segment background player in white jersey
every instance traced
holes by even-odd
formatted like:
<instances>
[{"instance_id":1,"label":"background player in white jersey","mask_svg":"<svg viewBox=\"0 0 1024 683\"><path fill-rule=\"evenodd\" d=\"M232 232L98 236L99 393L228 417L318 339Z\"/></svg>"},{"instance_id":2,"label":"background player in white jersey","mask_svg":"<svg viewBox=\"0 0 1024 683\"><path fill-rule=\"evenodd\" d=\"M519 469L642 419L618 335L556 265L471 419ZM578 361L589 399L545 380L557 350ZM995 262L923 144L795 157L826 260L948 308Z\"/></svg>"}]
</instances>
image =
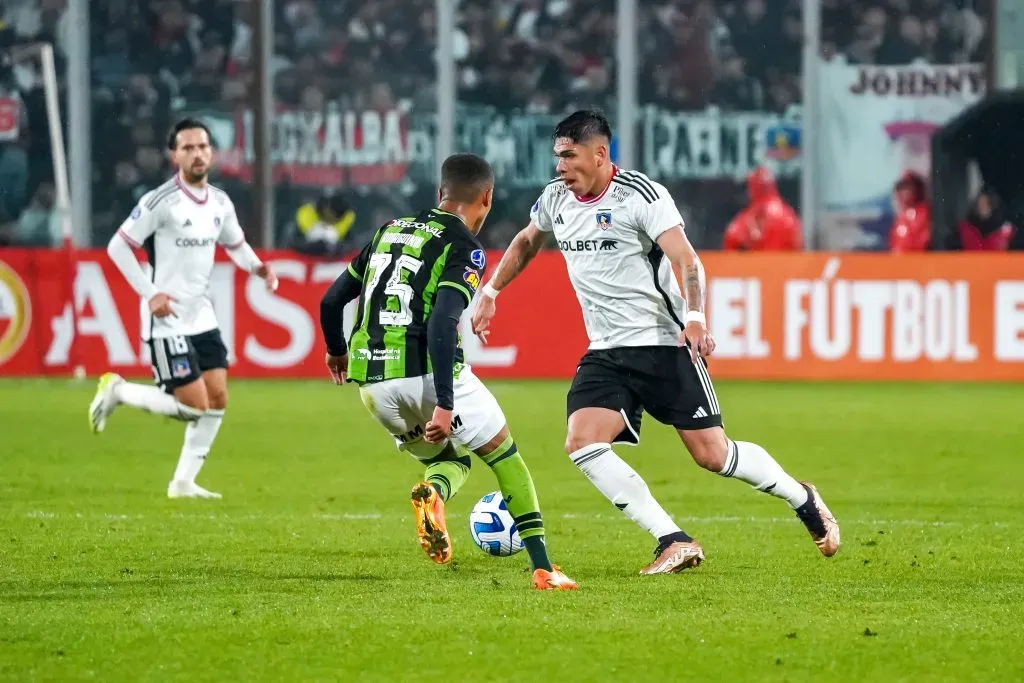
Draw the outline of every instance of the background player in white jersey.
<instances>
[{"instance_id":1,"label":"background player in white jersey","mask_svg":"<svg viewBox=\"0 0 1024 683\"><path fill-rule=\"evenodd\" d=\"M727 438L705 359L715 349L704 315L705 279L702 263L685 235L682 219L667 189L640 173L618 169L609 158L611 131L606 118L594 112L578 111L560 122L553 135L558 177L547 186L531 212L531 222L511 243L490 281L483 287L473 318L473 329L485 342L497 294L521 272L545 242L547 233L554 233L581 305L591 347L581 360L567 398L568 430L566 449L575 464L616 507L658 539L654 561L640 572L646 574L677 572L704 559L702 546L679 528L652 495L645 481L611 449L613 443L638 444L642 411L675 428L696 463L710 471L741 480L790 504L825 557L837 553L840 541L839 527L813 486L793 480L760 445ZM673 265L682 273L682 289L673 272Z\"/></svg>"},{"instance_id":2,"label":"background player in white jersey","mask_svg":"<svg viewBox=\"0 0 1024 683\"><path fill-rule=\"evenodd\" d=\"M270 267L260 261L244 238L233 204L225 192L207 183L213 156L208 128L199 120L185 119L177 123L169 134L168 149L178 173L162 186L144 195L108 245L108 254L142 300L143 338L148 344L157 387L132 383L111 372L102 376L88 416L94 432L101 432L116 406L123 404L187 422L184 444L168 492L168 497L220 498L194 483L222 423L227 402L227 352L222 340L208 290L217 245L223 246L238 268L264 278L269 289L276 289L278 280ZM145 249L152 273L146 275L132 249Z\"/></svg>"}]
</instances>

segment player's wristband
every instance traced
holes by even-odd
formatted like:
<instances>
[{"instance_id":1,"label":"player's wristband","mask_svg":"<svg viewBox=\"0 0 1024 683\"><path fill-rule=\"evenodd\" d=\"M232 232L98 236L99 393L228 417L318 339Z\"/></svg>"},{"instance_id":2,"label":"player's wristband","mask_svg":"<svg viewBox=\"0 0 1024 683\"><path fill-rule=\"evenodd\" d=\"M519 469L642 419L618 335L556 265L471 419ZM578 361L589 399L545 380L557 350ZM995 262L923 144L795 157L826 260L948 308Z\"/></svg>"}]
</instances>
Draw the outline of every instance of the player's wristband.
<instances>
[{"instance_id":1,"label":"player's wristband","mask_svg":"<svg viewBox=\"0 0 1024 683\"><path fill-rule=\"evenodd\" d=\"M491 298L495 300L501 291L496 289L488 282L481 287L481 292Z\"/></svg>"},{"instance_id":2,"label":"player's wristband","mask_svg":"<svg viewBox=\"0 0 1024 683\"><path fill-rule=\"evenodd\" d=\"M699 311L688 311L684 319L687 324L691 322L697 322L706 327L706 317L704 313Z\"/></svg>"}]
</instances>

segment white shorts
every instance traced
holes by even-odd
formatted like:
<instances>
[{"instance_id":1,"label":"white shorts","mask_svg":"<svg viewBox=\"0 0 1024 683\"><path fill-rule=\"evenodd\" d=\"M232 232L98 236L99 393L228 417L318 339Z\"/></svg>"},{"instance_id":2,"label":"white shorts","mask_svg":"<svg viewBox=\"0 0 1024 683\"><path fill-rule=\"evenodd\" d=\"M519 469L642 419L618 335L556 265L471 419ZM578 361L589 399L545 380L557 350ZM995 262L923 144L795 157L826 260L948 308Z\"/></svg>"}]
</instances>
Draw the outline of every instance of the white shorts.
<instances>
[{"instance_id":1,"label":"white shorts","mask_svg":"<svg viewBox=\"0 0 1024 683\"><path fill-rule=\"evenodd\" d=\"M436 397L432 374L417 377L394 379L364 385L359 389L362 401L374 418L394 436L398 449L406 451L419 460L428 460L440 454L446 444L429 444L424 439L424 432L436 406ZM455 445L474 451L486 445L496 437L506 425L506 419L497 401L486 387L472 372L468 366L464 366L454 382L454 405L451 440Z\"/></svg>"}]
</instances>

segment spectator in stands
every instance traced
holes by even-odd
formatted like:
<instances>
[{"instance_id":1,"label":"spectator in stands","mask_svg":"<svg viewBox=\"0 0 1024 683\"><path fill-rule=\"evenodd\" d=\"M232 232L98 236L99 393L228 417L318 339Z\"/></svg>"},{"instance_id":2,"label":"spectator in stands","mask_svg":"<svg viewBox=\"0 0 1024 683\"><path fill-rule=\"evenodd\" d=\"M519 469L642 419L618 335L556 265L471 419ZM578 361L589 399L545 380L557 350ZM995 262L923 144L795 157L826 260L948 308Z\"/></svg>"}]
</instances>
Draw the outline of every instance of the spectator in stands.
<instances>
[{"instance_id":1,"label":"spectator in stands","mask_svg":"<svg viewBox=\"0 0 1024 683\"><path fill-rule=\"evenodd\" d=\"M889 31L876 53L875 62L882 65L893 65L908 64L925 56L923 48L924 38L924 31L920 19L914 15L906 14L899 19L897 32Z\"/></svg>"},{"instance_id":2,"label":"spectator in stands","mask_svg":"<svg viewBox=\"0 0 1024 683\"><path fill-rule=\"evenodd\" d=\"M129 53L128 33L123 29L113 28L104 35L102 43L93 46L92 69L96 86L118 89L124 87L135 71Z\"/></svg>"},{"instance_id":3,"label":"spectator in stands","mask_svg":"<svg viewBox=\"0 0 1024 683\"><path fill-rule=\"evenodd\" d=\"M316 201L303 204L295 214L295 228L289 241L291 248L306 254L322 256L342 254L353 247L346 239L355 222L355 213L340 192L328 189L324 191Z\"/></svg>"},{"instance_id":4,"label":"spectator in stands","mask_svg":"<svg viewBox=\"0 0 1024 683\"><path fill-rule=\"evenodd\" d=\"M851 63L870 64L876 63L878 52L885 42L888 25L888 15L882 7L876 5L868 8L861 14L859 24L854 33L854 37L847 50L847 57Z\"/></svg>"},{"instance_id":5,"label":"spectator in stands","mask_svg":"<svg viewBox=\"0 0 1024 683\"><path fill-rule=\"evenodd\" d=\"M914 252L922 252L928 250L931 242L931 229L930 210L927 199L926 182L920 174L912 171L906 171L894 187L894 200L897 211L890 233L890 250L895 253Z\"/></svg>"},{"instance_id":6,"label":"spectator in stands","mask_svg":"<svg viewBox=\"0 0 1024 683\"><path fill-rule=\"evenodd\" d=\"M764 94L760 82L746 73L743 59L732 46L726 46L720 55L722 64L721 75L713 87L710 100L712 104L726 111L762 111L764 102Z\"/></svg>"},{"instance_id":7,"label":"spectator in stands","mask_svg":"<svg viewBox=\"0 0 1024 683\"><path fill-rule=\"evenodd\" d=\"M12 62L8 54L0 53L0 225L16 221L25 204L26 195L28 191L29 171L28 158L23 144L28 122L20 87L15 76ZM10 29L1 31L9 37L13 34Z\"/></svg>"},{"instance_id":8,"label":"spectator in stands","mask_svg":"<svg viewBox=\"0 0 1024 683\"><path fill-rule=\"evenodd\" d=\"M965 219L959 222L956 247L966 251L986 250L991 251L1008 251L1017 228L1008 219L1002 202L997 194L992 188L984 187L976 197Z\"/></svg>"},{"instance_id":9,"label":"spectator in stands","mask_svg":"<svg viewBox=\"0 0 1024 683\"><path fill-rule=\"evenodd\" d=\"M183 110L213 110L227 117L247 106L255 83L253 41L256 3L233 0L113 0L90 3L93 90L95 237L101 243L121 219L119 205L140 188L165 180L168 169L162 160L153 173L152 153L163 153L160 139L172 116ZM726 110L782 112L800 100L802 22L798 0L645 0L638 2L639 102L677 112L701 110L711 104ZM271 66L277 103L313 112L337 103L342 110L376 108L418 112L435 110L436 19L433 0L273 0L276 32ZM454 39L459 102L494 109L511 127L515 113L559 114L583 105L615 112L616 68L614 58L616 29L615 0L461 0ZM949 63L984 57L987 46L986 24L967 0L822 0L822 35L828 52L861 63L903 64L915 59ZM0 221L13 222L41 182L51 182L45 119L21 125L19 145L0 144ZM0 15L20 43L56 39L59 63L69 29L65 0L7 0ZM666 179L679 201L692 196L695 215L707 217L709 197L733 197L732 183ZM38 85L34 67L23 64L17 67L26 109L45 111ZM420 176L390 190L402 195L432 189L433 179ZM136 174L130 189L117 184L117 212L105 200L117 168L123 181ZM288 229L289 208L298 203L279 196L282 230ZM218 178L234 193L246 191L244 181ZM27 175L20 155L26 138L31 141ZM736 205L723 199L714 209L731 216ZM537 187L517 189L531 195Z\"/></svg>"},{"instance_id":10,"label":"spectator in stands","mask_svg":"<svg viewBox=\"0 0 1024 683\"><path fill-rule=\"evenodd\" d=\"M10 240L14 246L55 248L62 244L62 233L55 207L55 189L50 183L43 183L39 187L29 205L21 214Z\"/></svg>"},{"instance_id":11,"label":"spectator in stands","mask_svg":"<svg viewBox=\"0 0 1024 683\"><path fill-rule=\"evenodd\" d=\"M773 175L766 169L760 166L748 175L749 205L735 217L726 230L724 244L725 250L742 251L797 251L803 249L803 240L801 222L794 210L780 197Z\"/></svg>"},{"instance_id":12,"label":"spectator in stands","mask_svg":"<svg viewBox=\"0 0 1024 683\"><path fill-rule=\"evenodd\" d=\"M740 53L749 69L749 73L763 82L767 80L767 68L772 65L775 54L780 27L775 18L769 14L769 7L765 0L745 0L739 3L739 8L729 23L729 31L733 44Z\"/></svg>"}]
</instances>

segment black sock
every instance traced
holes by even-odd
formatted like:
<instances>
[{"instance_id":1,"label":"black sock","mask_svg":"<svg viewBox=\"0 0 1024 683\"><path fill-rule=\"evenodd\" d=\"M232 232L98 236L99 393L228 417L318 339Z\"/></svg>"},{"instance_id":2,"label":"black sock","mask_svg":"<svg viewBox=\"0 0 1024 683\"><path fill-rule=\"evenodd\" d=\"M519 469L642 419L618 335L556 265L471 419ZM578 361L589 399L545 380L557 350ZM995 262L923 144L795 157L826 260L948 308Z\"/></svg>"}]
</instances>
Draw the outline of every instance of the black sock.
<instances>
[{"instance_id":1,"label":"black sock","mask_svg":"<svg viewBox=\"0 0 1024 683\"><path fill-rule=\"evenodd\" d=\"M522 540L528 553L534 570L539 569L543 569L551 572L553 568L548 556L544 536L532 536Z\"/></svg>"},{"instance_id":2,"label":"black sock","mask_svg":"<svg viewBox=\"0 0 1024 683\"><path fill-rule=\"evenodd\" d=\"M659 548L664 548L674 542L680 541L685 542L689 542L693 540L693 538L681 530L680 531L672 533L659 537Z\"/></svg>"}]
</instances>

